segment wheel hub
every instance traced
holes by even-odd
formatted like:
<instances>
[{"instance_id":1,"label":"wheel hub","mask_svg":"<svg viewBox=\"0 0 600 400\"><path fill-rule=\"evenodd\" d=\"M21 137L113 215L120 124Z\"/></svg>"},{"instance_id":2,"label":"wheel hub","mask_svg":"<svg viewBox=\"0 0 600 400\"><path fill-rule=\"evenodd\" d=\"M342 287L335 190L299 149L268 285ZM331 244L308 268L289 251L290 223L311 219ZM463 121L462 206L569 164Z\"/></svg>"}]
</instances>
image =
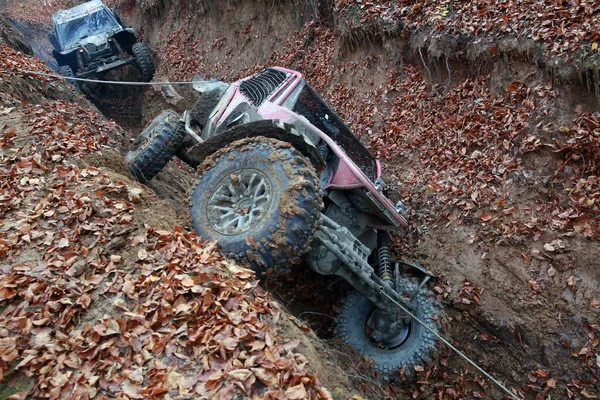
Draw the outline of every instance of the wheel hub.
<instances>
[{"instance_id":1,"label":"wheel hub","mask_svg":"<svg viewBox=\"0 0 600 400\"><path fill-rule=\"evenodd\" d=\"M412 324L410 319L397 315L392 316L388 313L381 312L375 307L367 316L365 320L364 329L365 334L371 344L377 347L392 350L402 346L409 338Z\"/></svg>"},{"instance_id":2,"label":"wheel hub","mask_svg":"<svg viewBox=\"0 0 600 400\"><path fill-rule=\"evenodd\" d=\"M214 230L225 235L237 235L248 231L261 221L269 209L272 201L272 188L269 178L262 172L255 169L240 169L223 178L218 184L208 203L208 220Z\"/></svg>"}]
</instances>

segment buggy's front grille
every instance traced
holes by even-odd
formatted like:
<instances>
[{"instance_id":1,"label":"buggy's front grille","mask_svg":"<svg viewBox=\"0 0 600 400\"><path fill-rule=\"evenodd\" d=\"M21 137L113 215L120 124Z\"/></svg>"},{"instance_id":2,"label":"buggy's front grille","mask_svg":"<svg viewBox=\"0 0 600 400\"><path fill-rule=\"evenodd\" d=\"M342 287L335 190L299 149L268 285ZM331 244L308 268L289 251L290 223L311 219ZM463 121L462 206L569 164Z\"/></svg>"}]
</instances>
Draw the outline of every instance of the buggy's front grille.
<instances>
[{"instance_id":1,"label":"buggy's front grille","mask_svg":"<svg viewBox=\"0 0 600 400\"><path fill-rule=\"evenodd\" d=\"M106 44L94 45L96 44L90 43L86 45L85 46L85 47L88 51L93 53L104 50L106 48Z\"/></svg>"},{"instance_id":2,"label":"buggy's front grille","mask_svg":"<svg viewBox=\"0 0 600 400\"><path fill-rule=\"evenodd\" d=\"M241 93L256 107L260 106L287 78L288 74L279 70L271 68L263 70L241 83L239 88Z\"/></svg>"}]
</instances>

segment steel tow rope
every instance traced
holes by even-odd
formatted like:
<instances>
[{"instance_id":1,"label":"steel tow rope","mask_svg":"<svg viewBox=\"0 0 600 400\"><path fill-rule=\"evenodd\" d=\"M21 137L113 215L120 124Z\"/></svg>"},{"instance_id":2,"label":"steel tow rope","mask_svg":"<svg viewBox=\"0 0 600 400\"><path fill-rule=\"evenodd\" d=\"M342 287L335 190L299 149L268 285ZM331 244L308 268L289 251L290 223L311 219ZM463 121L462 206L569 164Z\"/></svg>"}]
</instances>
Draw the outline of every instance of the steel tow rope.
<instances>
[{"instance_id":1,"label":"steel tow rope","mask_svg":"<svg viewBox=\"0 0 600 400\"><path fill-rule=\"evenodd\" d=\"M57 78L69 81L76 81L98 83L124 85L154 86L169 85L187 85L191 84L196 83L191 81L177 82L144 82L122 81L111 81L81 78L72 77L55 74L43 73L34 71L24 70L19 70L22 72L28 74L48 77Z\"/></svg>"},{"instance_id":2,"label":"steel tow rope","mask_svg":"<svg viewBox=\"0 0 600 400\"><path fill-rule=\"evenodd\" d=\"M478 365L462 352L450 343L439 334L430 328L422 321L405 307L399 303L386 293L382 290L379 292L384 295L391 301L399 307L405 312L412 318L424 327L424 328L435 336L451 349L494 383L513 399L517 400L521 400L521 399L500 382Z\"/></svg>"}]
</instances>

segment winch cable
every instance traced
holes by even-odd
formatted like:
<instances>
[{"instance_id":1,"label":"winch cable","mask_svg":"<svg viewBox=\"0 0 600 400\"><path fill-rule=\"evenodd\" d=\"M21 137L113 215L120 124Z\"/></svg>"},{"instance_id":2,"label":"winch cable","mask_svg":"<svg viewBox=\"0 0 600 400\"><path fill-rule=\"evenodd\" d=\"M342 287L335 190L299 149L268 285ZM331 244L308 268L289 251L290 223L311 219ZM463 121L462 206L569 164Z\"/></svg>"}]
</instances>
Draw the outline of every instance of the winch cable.
<instances>
[{"instance_id":1,"label":"winch cable","mask_svg":"<svg viewBox=\"0 0 600 400\"><path fill-rule=\"evenodd\" d=\"M380 289L379 293L385 296L405 312L413 319L421 325L428 331L435 336L452 350L460 356L500 388L507 394L512 398L516 400L521 400L521 399L490 374L478 365L462 352L454 346L434 330L430 328L421 320L404 306L395 300L384 291Z\"/></svg>"},{"instance_id":2,"label":"winch cable","mask_svg":"<svg viewBox=\"0 0 600 400\"><path fill-rule=\"evenodd\" d=\"M439 334L430 328L414 314L383 291L379 292L384 295L428 331L435 336L447 346L495 384L514 400L522 400L512 392L505 386L473 361ZM24 70L20 71L28 74L61 79L69 81L76 81L98 83L108 84L127 85L150 86L173 85L187 85L195 83L191 81L175 82L140 82L118 81L111 81L82 78L70 77L54 74L43 73L34 71Z\"/></svg>"},{"instance_id":3,"label":"winch cable","mask_svg":"<svg viewBox=\"0 0 600 400\"><path fill-rule=\"evenodd\" d=\"M144 82L122 81L112 81L81 78L64 76L56 74L43 73L34 71L24 70L19 71L28 74L62 79L68 81L76 81L96 83L109 84L126 85L149 86L176 85L189 85L197 82L188 81L178 82Z\"/></svg>"}]
</instances>

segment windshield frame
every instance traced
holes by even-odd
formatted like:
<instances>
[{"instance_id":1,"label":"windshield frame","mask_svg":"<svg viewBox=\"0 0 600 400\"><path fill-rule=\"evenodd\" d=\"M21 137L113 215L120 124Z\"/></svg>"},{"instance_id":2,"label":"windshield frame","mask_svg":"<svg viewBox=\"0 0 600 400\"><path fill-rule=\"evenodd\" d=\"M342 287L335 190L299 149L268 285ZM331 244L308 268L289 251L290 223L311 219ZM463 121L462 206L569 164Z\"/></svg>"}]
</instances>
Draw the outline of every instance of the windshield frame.
<instances>
[{"instance_id":1,"label":"windshield frame","mask_svg":"<svg viewBox=\"0 0 600 400\"><path fill-rule=\"evenodd\" d=\"M110 11L105 7L100 7L100 8L79 17L81 18L63 19L59 21L55 21L54 26L55 35L60 47L64 49L74 47L78 41L86 37L97 35L112 31L121 29L121 26ZM78 29L81 25L83 21L87 21L101 14L103 14L106 19L106 23L101 25L102 29L94 30L92 35L68 35L68 25L76 25L71 29ZM87 22L83 22L83 24L87 24Z\"/></svg>"},{"instance_id":2,"label":"windshield frame","mask_svg":"<svg viewBox=\"0 0 600 400\"><path fill-rule=\"evenodd\" d=\"M287 99L282 102L282 106L306 118L311 124L331 138L363 172L368 178L372 180L376 179L377 169L377 159L343 121L341 118L317 92L304 79L294 90ZM303 100L303 92L308 94L304 99L308 99L311 97L317 107L310 108L310 112L296 108ZM321 116L318 115L320 111L324 111ZM321 110L314 110L320 106Z\"/></svg>"}]
</instances>

